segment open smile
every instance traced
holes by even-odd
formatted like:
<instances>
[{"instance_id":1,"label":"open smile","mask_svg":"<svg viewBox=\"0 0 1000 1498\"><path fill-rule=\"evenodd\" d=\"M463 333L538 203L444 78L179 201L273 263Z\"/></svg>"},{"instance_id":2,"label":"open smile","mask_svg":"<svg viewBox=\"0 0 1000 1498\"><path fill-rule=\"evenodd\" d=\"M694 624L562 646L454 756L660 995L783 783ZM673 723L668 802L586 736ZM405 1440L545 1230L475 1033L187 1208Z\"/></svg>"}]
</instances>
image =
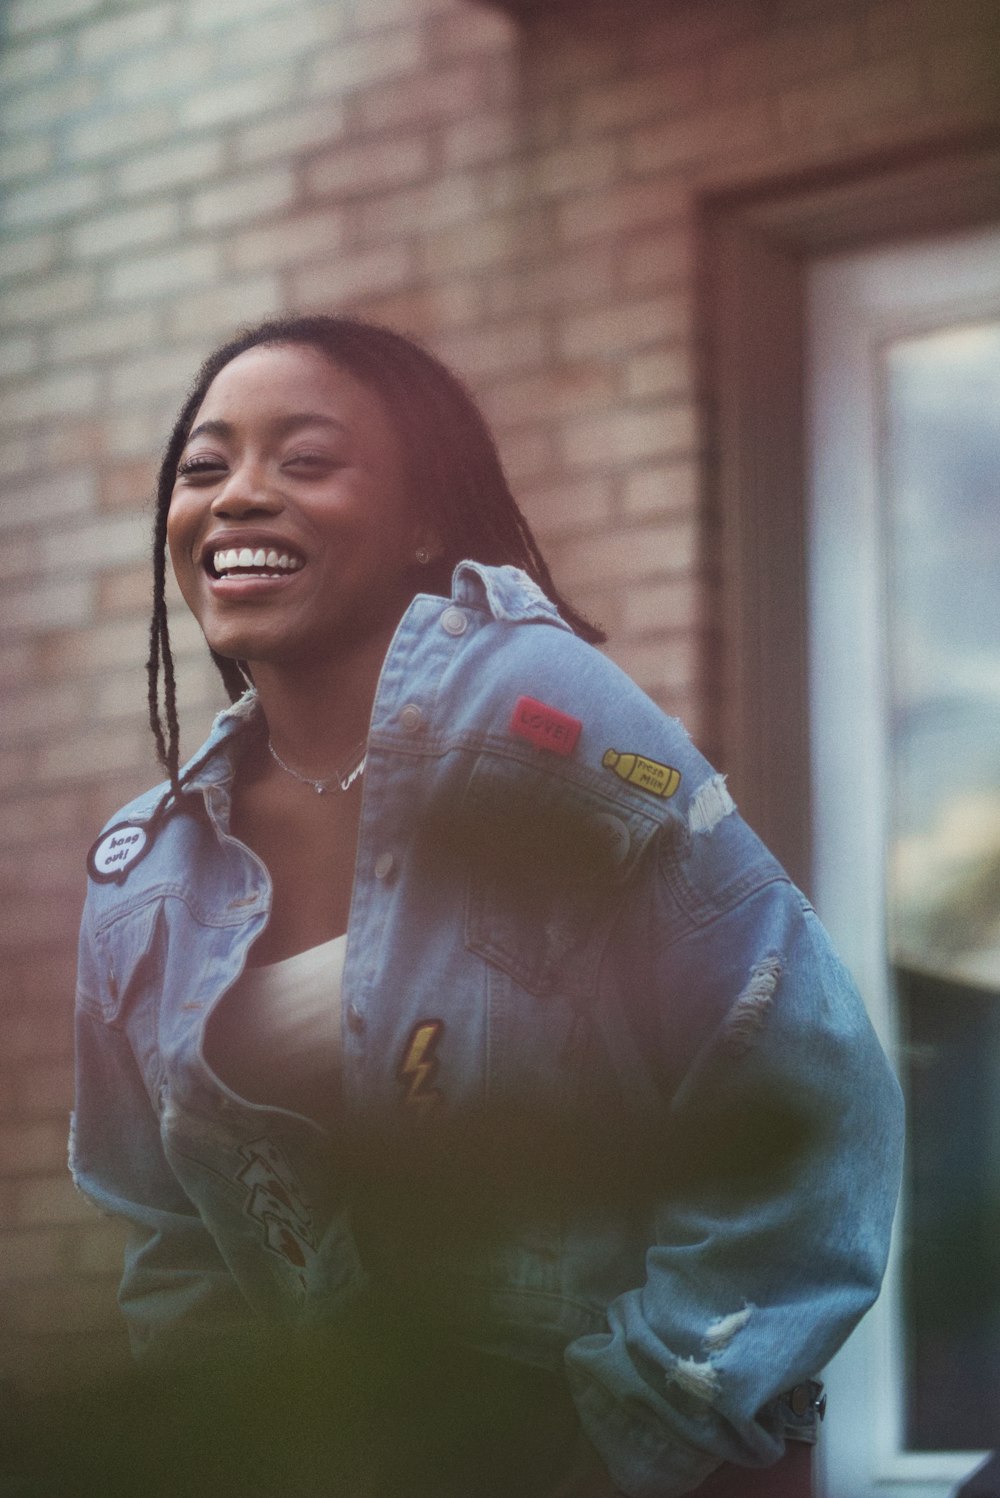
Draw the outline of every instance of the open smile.
<instances>
[{"instance_id":1,"label":"open smile","mask_svg":"<svg viewBox=\"0 0 1000 1498\"><path fill-rule=\"evenodd\" d=\"M274 578L286 576L299 570L304 566L304 559L296 553L272 548L232 547L211 552L205 559L205 567L210 576L216 579Z\"/></svg>"}]
</instances>

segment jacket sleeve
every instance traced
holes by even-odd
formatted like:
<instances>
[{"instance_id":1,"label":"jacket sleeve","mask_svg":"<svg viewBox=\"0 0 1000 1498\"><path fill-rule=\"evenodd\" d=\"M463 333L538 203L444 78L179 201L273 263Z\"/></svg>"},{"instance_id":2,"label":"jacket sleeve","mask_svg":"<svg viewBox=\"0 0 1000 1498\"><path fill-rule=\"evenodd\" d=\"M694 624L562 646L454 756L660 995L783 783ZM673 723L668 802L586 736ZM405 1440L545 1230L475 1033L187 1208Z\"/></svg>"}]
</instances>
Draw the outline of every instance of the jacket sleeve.
<instances>
[{"instance_id":1,"label":"jacket sleeve","mask_svg":"<svg viewBox=\"0 0 1000 1498\"><path fill-rule=\"evenodd\" d=\"M633 931L632 946L648 954L633 972L633 1055L655 1055L650 1082L661 1100L660 1126L646 1155L656 1186L645 1282L621 1294L609 1307L607 1331L581 1337L567 1349L567 1369L583 1425L619 1488L631 1498L669 1498L692 1491L723 1461L761 1467L780 1457L784 1443L777 1397L819 1373L875 1298L883 1275L900 1172L902 1115L899 1089L852 983L811 908L734 812L668 851L659 866L649 931Z\"/></svg>"},{"instance_id":2,"label":"jacket sleeve","mask_svg":"<svg viewBox=\"0 0 1000 1498\"><path fill-rule=\"evenodd\" d=\"M81 940L76 1026L76 1101L70 1137L70 1167L76 1186L104 1213L124 1219L128 1229L119 1299L127 1324L135 1358L152 1363L190 1356L220 1332L248 1322L249 1310L213 1240L169 1165L162 1148L157 1119L127 1034L116 1022L99 1016L99 994L104 981L87 931L86 915Z\"/></svg>"}]
</instances>

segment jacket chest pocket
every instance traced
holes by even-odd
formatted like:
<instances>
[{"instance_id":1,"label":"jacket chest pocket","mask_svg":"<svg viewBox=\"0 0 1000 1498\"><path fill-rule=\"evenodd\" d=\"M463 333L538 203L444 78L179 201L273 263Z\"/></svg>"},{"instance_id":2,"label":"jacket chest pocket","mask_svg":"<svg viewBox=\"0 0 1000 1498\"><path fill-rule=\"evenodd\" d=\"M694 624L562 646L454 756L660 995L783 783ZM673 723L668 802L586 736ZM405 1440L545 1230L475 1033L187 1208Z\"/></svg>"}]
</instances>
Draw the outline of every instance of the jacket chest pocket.
<instances>
[{"instance_id":1,"label":"jacket chest pocket","mask_svg":"<svg viewBox=\"0 0 1000 1498\"><path fill-rule=\"evenodd\" d=\"M507 973L520 986L538 997L560 992L585 999L595 991L601 957L620 902L627 897L630 877L658 823L582 784L512 760L482 756L473 771L465 797L461 822L471 846L465 935L467 947Z\"/></svg>"}]
</instances>

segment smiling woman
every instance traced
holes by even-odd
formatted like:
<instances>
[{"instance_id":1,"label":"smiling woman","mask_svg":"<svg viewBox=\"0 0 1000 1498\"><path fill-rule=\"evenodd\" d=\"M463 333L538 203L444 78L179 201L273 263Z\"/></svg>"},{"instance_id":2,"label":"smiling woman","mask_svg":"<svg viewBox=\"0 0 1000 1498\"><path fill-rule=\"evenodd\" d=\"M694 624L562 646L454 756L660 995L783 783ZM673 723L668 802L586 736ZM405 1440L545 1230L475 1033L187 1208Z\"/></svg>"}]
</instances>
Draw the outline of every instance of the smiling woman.
<instances>
[{"instance_id":1,"label":"smiling woman","mask_svg":"<svg viewBox=\"0 0 1000 1498\"><path fill-rule=\"evenodd\" d=\"M214 1491L365 1497L671 1498L709 1482L751 1498L751 1473L814 1440L820 1389L813 1377L877 1294L899 1169L899 1095L854 989L807 904L737 814L728 793L682 732L592 646L603 637L558 596L475 404L439 361L395 333L348 319L306 318L249 330L206 361L168 443L158 488L149 682L150 719L168 780L115 816L92 851L78 986L78 1091L71 1161L80 1188L131 1228L120 1297L138 1357L197 1366L212 1345L215 1371L244 1357L239 1327L280 1327L293 1342L267 1345L255 1443L247 1439L248 1391L213 1471ZM166 551L234 702L185 768L181 767L165 596ZM311 1399L296 1400L295 1434L281 1440L277 1366L310 1369Z\"/></svg>"}]
</instances>

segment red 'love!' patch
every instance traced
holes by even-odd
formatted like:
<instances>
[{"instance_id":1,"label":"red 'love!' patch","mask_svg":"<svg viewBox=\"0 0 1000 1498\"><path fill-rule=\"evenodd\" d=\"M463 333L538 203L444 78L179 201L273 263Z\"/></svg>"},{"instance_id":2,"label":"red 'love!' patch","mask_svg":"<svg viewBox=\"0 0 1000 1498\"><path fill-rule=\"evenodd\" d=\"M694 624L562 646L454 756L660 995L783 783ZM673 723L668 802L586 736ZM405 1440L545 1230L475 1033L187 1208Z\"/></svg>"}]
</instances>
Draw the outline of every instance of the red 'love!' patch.
<instances>
[{"instance_id":1,"label":"red 'love!' patch","mask_svg":"<svg viewBox=\"0 0 1000 1498\"><path fill-rule=\"evenodd\" d=\"M546 704L526 696L521 696L516 703L510 723L511 732L526 739L537 747L564 756L571 754L575 746L582 727L581 721Z\"/></svg>"}]
</instances>

